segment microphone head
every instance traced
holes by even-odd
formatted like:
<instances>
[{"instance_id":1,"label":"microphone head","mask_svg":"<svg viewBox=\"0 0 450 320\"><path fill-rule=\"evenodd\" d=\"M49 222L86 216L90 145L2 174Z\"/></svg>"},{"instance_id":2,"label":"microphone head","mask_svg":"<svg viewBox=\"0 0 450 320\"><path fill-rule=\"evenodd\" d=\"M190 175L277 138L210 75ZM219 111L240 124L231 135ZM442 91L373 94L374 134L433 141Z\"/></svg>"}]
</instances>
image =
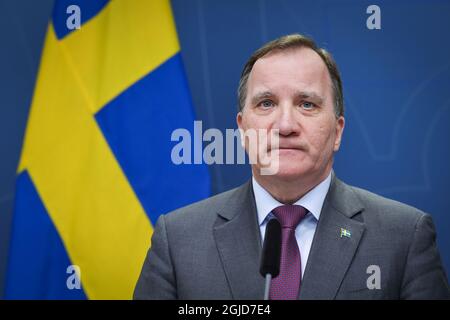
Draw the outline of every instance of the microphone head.
<instances>
[{"instance_id":1,"label":"microphone head","mask_svg":"<svg viewBox=\"0 0 450 320\"><path fill-rule=\"evenodd\" d=\"M281 245L281 225L277 219L273 218L267 223L265 234L260 267L260 272L263 277L270 273L273 279L278 276L280 269Z\"/></svg>"}]
</instances>

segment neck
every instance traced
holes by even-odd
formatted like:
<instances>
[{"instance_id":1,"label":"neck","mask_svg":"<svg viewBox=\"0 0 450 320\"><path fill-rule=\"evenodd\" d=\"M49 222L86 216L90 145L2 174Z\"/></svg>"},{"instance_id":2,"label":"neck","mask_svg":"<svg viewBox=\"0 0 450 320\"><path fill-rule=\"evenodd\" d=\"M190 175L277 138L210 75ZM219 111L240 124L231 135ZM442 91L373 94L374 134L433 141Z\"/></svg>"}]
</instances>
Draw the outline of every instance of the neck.
<instances>
[{"instance_id":1,"label":"neck","mask_svg":"<svg viewBox=\"0 0 450 320\"><path fill-rule=\"evenodd\" d=\"M286 204L293 204L301 198L307 193L327 178L332 168L317 176L311 177L300 177L297 179L292 179L288 180L275 176L265 175L265 176L256 174L253 170L253 175L255 179L266 191L270 193L272 197L281 203Z\"/></svg>"}]
</instances>

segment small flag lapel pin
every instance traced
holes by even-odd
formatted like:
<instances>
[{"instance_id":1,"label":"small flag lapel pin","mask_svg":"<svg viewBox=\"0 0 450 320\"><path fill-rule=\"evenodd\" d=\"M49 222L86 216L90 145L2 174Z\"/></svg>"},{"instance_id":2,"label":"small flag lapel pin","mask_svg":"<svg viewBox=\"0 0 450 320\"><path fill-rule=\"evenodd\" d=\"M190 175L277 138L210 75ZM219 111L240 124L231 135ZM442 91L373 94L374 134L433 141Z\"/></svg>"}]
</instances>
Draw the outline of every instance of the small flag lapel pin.
<instances>
[{"instance_id":1,"label":"small flag lapel pin","mask_svg":"<svg viewBox=\"0 0 450 320\"><path fill-rule=\"evenodd\" d=\"M342 237L346 237L351 238L351 232L343 228L341 228L340 231L340 235L341 239Z\"/></svg>"}]
</instances>

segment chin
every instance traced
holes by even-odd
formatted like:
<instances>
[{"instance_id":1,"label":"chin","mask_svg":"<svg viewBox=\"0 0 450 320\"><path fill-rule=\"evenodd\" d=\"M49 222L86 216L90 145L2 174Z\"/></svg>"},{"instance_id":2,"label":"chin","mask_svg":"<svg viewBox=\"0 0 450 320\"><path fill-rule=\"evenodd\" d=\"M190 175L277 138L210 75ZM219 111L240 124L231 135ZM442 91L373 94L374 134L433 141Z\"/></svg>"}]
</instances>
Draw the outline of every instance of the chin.
<instances>
[{"instance_id":1,"label":"chin","mask_svg":"<svg viewBox=\"0 0 450 320\"><path fill-rule=\"evenodd\" d=\"M292 181L300 179L305 176L311 171L309 169L304 166L302 166L298 164L288 163L290 164L285 164L281 163L276 174L273 175L277 177L278 178L288 181Z\"/></svg>"}]
</instances>

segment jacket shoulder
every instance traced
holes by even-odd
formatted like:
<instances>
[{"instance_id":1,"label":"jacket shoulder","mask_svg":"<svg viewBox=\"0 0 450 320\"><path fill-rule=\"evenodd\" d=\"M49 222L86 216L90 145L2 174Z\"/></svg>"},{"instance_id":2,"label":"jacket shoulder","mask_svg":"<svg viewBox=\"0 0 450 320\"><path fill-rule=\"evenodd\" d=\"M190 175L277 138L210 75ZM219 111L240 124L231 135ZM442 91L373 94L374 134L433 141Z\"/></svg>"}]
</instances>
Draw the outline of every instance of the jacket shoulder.
<instances>
[{"instance_id":1,"label":"jacket shoulder","mask_svg":"<svg viewBox=\"0 0 450 320\"><path fill-rule=\"evenodd\" d=\"M197 225L215 221L218 212L232 202L239 194L243 192L247 184L245 184L238 187L218 194L170 212L164 215L165 220L167 224L192 224Z\"/></svg>"},{"instance_id":2,"label":"jacket shoulder","mask_svg":"<svg viewBox=\"0 0 450 320\"><path fill-rule=\"evenodd\" d=\"M364 189L352 186L348 186L362 203L364 207L364 217L370 219L376 217L383 220L386 224L390 224L392 226L400 226L407 227L405 226L415 227L419 220L428 214L419 209L407 204L391 199L379 195Z\"/></svg>"}]
</instances>

